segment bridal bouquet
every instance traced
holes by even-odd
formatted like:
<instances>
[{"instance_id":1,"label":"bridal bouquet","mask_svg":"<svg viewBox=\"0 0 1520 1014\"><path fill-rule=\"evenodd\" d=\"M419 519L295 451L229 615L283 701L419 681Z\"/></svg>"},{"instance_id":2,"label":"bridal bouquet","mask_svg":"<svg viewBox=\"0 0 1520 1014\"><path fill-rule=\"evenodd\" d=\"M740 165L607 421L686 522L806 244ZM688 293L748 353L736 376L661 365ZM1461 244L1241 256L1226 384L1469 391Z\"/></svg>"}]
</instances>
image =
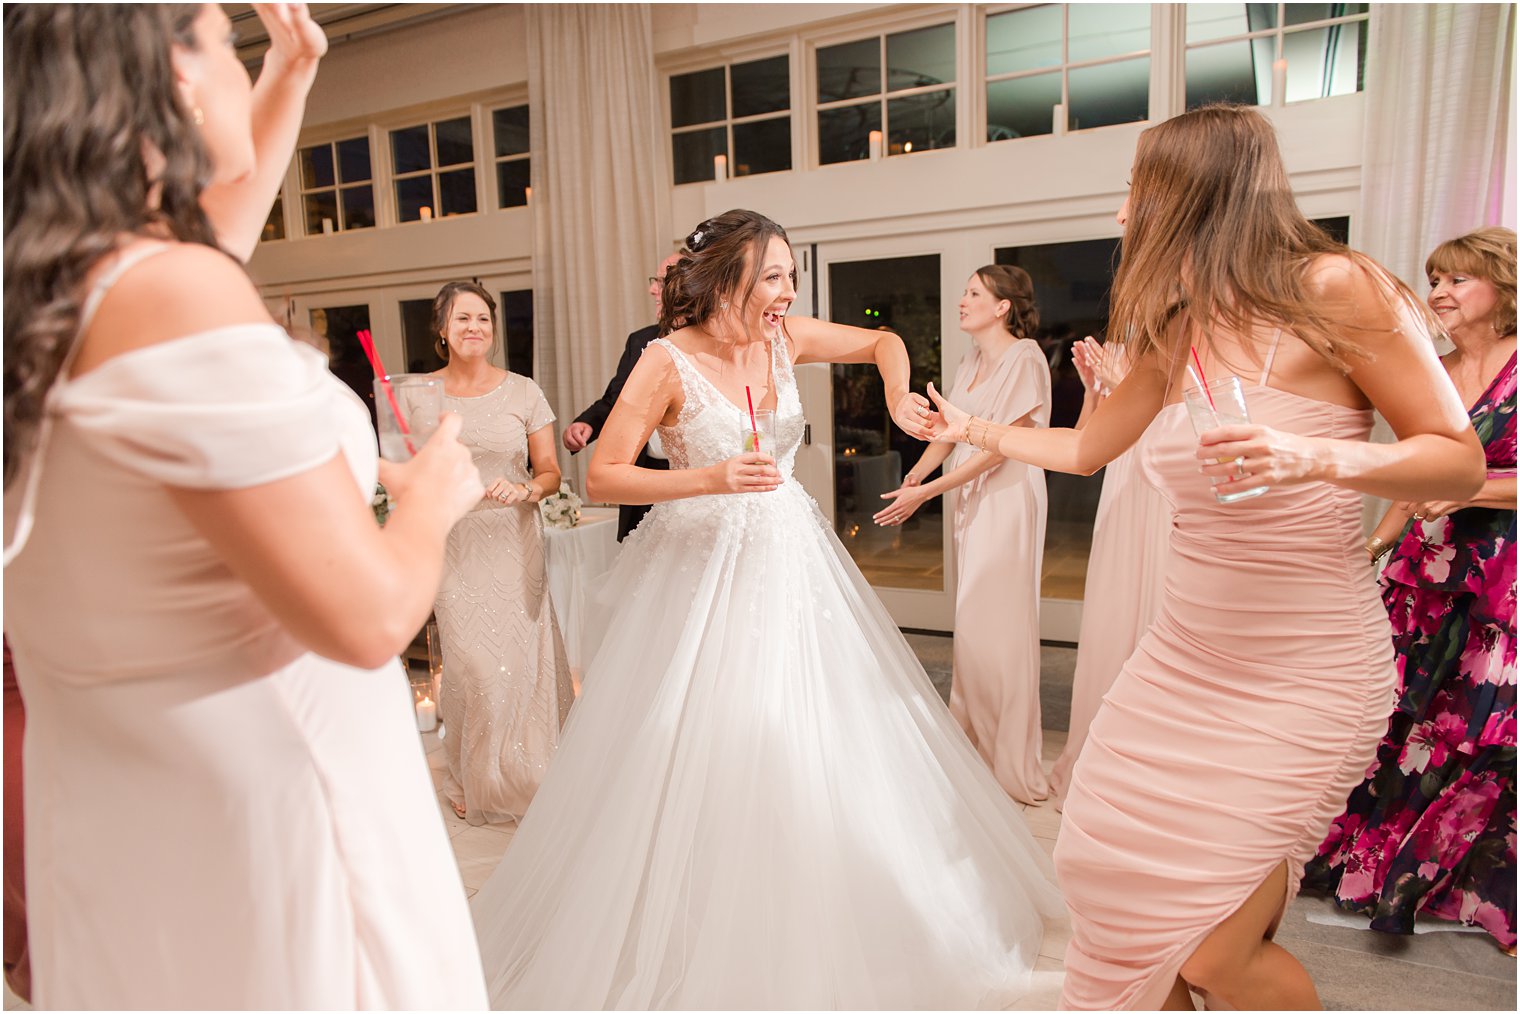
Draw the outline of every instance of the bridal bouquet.
<instances>
[{"instance_id":1,"label":"bridal bouquet","mask_svg":"<svg viewBox=\"0 0 1520 1014\"><path fill-rule=\"evenodd\" d=\"M569 486L568 482L562 481L558 492L551 494L543 499L540 504L540 510L544 522L556 528L567 529L575 527L579 523L582 501Z\"/></svg>"}]
</instances>

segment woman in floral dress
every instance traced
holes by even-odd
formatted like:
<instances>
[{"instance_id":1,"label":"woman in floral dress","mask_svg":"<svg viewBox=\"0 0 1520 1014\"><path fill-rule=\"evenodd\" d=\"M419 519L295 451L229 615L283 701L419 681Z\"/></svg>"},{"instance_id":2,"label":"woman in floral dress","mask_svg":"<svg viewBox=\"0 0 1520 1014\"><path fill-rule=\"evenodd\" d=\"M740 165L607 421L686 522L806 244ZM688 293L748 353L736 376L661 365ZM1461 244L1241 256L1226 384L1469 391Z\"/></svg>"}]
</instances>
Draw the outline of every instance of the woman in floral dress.
<instances>
[{"instance_id":1,"label":"woman in floral dress","mask_svg":"<svg viewBox=\"0 0 1520 1014\"><path fill-rule=\"evenodd\" d=\"M1457 347L1442 360L1467 405L1487 456L1487 482L1470 501L1395 504L1367 545L1374 564L1407 523L1382 577L1383 597L1392 621L1400 678L1399 700L1375 762L1306 870L1304 884L1332 893L1338 907L1371 916L1371 929L1411 934L1417 913L1482 927L1511 955L1515 946L1516 825L1515 598L1516 477L1515 232L1489 227L1440 245L1427 260L1432 306Z\"/></svg>"}]
</instances>

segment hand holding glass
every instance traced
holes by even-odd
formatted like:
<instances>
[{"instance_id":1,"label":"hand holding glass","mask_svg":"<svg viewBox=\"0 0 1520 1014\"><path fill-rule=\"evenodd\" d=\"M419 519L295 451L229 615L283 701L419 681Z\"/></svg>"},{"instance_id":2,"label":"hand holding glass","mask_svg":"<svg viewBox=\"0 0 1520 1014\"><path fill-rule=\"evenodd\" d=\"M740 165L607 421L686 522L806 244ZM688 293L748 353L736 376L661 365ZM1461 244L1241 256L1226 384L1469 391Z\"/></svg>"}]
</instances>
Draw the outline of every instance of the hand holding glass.
<instances>
[{"instance_id":1,"label":"hand holding glass","mask_svg":"<svg viewBox=\"0 0 1520 1014\"><path fill-rule=\"evenodd\" d=\"M1191 386L1184 391L1184 402L1196 433L1201 436L1204 432L1224 426L1251 423L1243 388L1238 376L1228 376L1209 381L1205 387ZM1250 489L1231 492L1214 491L1219 503L1229 503L1265 494L1268 487L1263 486ZM1216 486L1231 477L1227 476L1211 480ZM1221 465L1235 459L1216 459Z\"/></svg>"},{"instance_id":2,"label":"hand holding glass","mask_svg":"<svg viewBox=\"0 0 1520 1014\"><path fill-rule=\"evenodd\" d=\"M443 384L441 378L429 374L411 373L394 375L373 381L375 398L377 429L382 457L390 461L403 462L411 459L436 430L443 408ZM402 415L399 420L396 413L397 408ZM387 394L386 381L390 389Z\"/></svg>"}]
</instances>

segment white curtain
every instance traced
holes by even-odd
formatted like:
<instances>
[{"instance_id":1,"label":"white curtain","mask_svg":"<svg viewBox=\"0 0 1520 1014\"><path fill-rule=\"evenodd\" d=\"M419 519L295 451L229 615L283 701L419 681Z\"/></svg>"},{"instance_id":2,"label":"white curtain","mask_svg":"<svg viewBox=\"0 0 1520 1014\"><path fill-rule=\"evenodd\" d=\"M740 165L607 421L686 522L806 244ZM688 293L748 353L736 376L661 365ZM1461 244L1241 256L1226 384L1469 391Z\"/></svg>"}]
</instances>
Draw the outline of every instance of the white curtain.
<instances>
[{"instance_id":1,"label":"white curtain","mask_svg":"<svg viewBox=\"0 0 1520 1014\"><path fill-rule=\"evenodd\" d=\"M1514 177L1514 6L1509 4L1456 4L1374 4L1365 80L1366 114L1358 245L1423 295L1424 258L1436 244L1487 224L1514 225L1514 203L1507 192Z\"/></svg>"},{"instance_id":2,"label":"white curtain","mask_svg":"<svg viewBox=\"0 0 1520 1014\"><path fill-rule=\"evenodd\" d=\"M535 301L535 373L556 415L559 433L605 389L629 332L653 322L646 280L661 257L659 211L669 201L664 179L656 73L648 4L532 4L527 6ZM565 473L582 493L588 452L582 452Z\"/></svg>"}]
</instances>

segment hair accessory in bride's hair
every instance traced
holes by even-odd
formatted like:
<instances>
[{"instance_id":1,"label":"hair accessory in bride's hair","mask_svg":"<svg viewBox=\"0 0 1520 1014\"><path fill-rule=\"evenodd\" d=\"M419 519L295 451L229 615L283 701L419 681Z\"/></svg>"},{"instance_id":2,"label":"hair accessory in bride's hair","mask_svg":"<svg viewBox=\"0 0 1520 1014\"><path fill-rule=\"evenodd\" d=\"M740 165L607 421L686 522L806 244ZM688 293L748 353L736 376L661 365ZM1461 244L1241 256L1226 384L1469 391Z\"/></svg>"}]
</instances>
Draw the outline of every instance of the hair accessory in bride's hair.
<instances>
[{"instance_id":1,"label":"hair accessory in bride's hair","mask_svg":"<svg viewBox=\"0 0 1520 1014\"><path fill-rule=\"evenodd\" d=\"M687 238L687 247L693 254L698 252L711 240L710 227L711 218L700 224Z\"/></svg>"}]
</instances>

